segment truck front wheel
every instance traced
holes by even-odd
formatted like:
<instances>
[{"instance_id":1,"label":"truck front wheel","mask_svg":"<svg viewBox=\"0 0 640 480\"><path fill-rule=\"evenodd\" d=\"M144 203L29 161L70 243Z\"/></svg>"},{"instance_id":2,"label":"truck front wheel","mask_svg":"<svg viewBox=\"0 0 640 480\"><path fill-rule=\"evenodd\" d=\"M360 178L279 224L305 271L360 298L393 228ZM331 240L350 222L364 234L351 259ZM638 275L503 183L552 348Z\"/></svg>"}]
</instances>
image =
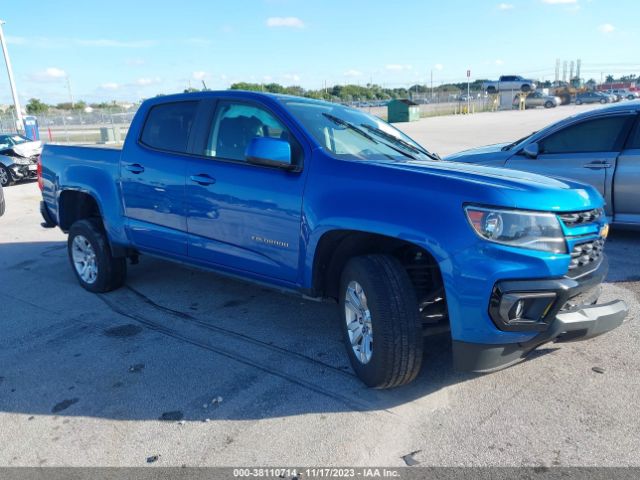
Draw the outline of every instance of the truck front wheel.
<instances>
[{"instance_id":1,"label":"truck front wheel","mask_svg":"<svg viewBox=\"0 0 640 480\"><path fill-rule=\"evenodd\" d=\"M87 290L96 293L104 293L117 289L124 284L126 276L126 258L117 258L113 257L106 234L98 221L91 219L85 219L74 222L69 231L68 242L68 252L71 265L81 286Z\"/></svg>"},{"instance_id":2,"label":"truck front wheel","mask_svg":"<svg viewBox=\"0 0 640 480\"><path fill-rule=\"evenodd\" d=\"M346 347L351 364L358 377L367 385L374 388L391 388L409 383L416 377L421 368L424 342L416 295L412 284L405 270L396 258L386 255L368 255L352 258L347 264L342 273L340 283L340 303L341 321Z\"/></svg>"}]
</instances>

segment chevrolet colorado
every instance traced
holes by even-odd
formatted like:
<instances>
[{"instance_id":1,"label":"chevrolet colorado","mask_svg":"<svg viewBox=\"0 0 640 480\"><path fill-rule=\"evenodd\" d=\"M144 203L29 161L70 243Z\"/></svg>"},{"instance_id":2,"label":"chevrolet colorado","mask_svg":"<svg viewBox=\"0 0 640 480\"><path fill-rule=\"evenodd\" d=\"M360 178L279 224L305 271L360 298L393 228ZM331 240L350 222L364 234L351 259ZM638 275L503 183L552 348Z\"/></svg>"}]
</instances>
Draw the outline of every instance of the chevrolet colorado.
<instances>
[{"instance_id":1,"label":"chevrolet colorado","mask_svg":"<svg viewBox=\"0 0 640 480\"><path fill-rule=\"evenodd\" d=\"M380 389L412 382L422 367L425 335L450 331L455 366L464 370L489 371L511 365L544 342L590 338L621 325L628 309L623 301L597 304L600 285L608 270L602 248L609 229L602 211L603 199L592 186L508 170L446 162L380 119L339 105L294 97L235 91L164 95L144 102L134 118L122 150L46 145L38 168L45 224L68 232L68 252L72 268L81 286L92 292L107 292L124 285L128 259L135 261L139 254L153 255L318 298L338 301L342 333L352 367L365 384Z\"/></svg>"}]
</instances>

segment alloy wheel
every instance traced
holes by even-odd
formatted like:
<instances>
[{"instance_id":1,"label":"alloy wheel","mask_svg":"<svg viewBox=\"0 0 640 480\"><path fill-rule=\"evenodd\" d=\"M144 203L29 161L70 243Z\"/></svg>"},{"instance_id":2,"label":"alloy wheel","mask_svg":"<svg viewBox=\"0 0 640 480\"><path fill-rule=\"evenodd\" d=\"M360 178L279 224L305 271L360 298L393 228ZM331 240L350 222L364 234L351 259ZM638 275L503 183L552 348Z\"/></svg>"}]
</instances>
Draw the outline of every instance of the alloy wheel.
<instances>
[{"instance_id":1,"label":"alloy wheel","mask_svg":"<svg viewBox=\"0 0 640 480\"><path fill-rule=\"evenodd\" d=\"M373 336L371 314L368 307L366 295L361 285L356 281L351 281L348 285L345 294L345 318L349 339L355 356L361 364L366 364L371 360L373 352Z\"/></svg>"}]
</instances>

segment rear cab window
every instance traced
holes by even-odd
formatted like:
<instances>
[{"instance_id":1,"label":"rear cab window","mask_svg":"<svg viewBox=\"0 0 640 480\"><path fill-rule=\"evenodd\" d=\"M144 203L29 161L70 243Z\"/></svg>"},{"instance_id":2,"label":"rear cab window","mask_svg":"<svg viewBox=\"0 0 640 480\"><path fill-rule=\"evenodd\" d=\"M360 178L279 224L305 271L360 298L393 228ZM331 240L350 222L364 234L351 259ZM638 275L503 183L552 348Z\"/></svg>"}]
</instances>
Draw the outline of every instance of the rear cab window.
<instances>
[{"instance_id":1,"label":"rear cab window","mask_svg":"<svg viewBox=\"0 0 640 480\"><path fill-rule=\"evenodd\" d=\"M194 124L199 101L182 101L161 104L153 106L149 111L142 130L139 142L148 147L159 150L176 153L188 153L188 149L189 135Z\"/></svg>"}]
</instances>

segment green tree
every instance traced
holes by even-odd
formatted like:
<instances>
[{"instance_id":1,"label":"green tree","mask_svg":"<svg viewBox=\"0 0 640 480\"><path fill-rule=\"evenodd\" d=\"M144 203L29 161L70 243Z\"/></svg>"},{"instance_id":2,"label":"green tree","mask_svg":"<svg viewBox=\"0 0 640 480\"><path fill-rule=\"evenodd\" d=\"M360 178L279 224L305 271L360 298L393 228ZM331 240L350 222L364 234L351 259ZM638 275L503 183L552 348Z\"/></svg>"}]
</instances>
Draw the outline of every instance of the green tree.
<instances>
[{"instance_id":1,"label":"green tree","mask_svg":"<svg viewBox=\"0 0 640 480\"><path fill-rule=\"evenodd\" d=\"M28 114L36 115L45 113L49 110L49 106L40 100L35 98L30 98L26 106L26 110Z\"/></svg>"}]
</instances>

